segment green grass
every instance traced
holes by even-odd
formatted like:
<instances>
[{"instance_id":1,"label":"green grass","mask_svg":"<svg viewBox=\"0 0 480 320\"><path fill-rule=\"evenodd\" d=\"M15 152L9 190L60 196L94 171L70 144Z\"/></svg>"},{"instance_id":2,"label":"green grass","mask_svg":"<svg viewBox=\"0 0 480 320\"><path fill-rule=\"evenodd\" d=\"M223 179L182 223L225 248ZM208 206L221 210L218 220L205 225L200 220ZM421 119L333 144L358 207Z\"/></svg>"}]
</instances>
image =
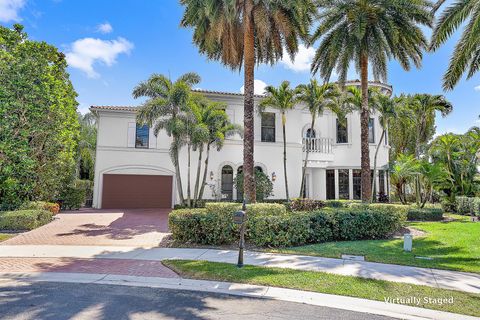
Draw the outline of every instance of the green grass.
<instances>
[{"instance_id":1,"label":"green grass","mask_svg":"<svg viewBox=\"0 0 480 320\"><path fill-rule=\"evenodd\" d=\"M4 241L16 235L17 234L5 233L0 233L0 242Z\"/></svg>"},{"instance_id":2,"label":"green grass","mask_svg":"<svg viewBox=\"0 0 480 320\"><path fill-rule=\"evenodd\" d=\"M377 240L332 242L281 249L268 249L276 252L320 256L338 258L343 254L364 255L367 261L424 267L480 273L480 222L469 222L469 217L454 215L449 215L456 220L448 222L413 222L408 225L428 233L424 236L414 238L412 252L403 252L403 239ZM414 256L430 257L434 260L418 259Z\"/></svg>"},{"instance_id":3,"label":"green grass","mask_svg":"<svg viewBox=\"0 0 480 320\"><path fill-rule=\"evenodd\" d=\"M399 283L348 276L337 275L320 272L294 270L290 269L250 266L245 266L240 269L231 264L202 261L165 260L161 262L186 278L222 281L280 287L362 298L373 300L385 301L386 297L396 298L417 297L422 301L419 305L409 304L414 306L476 316L480 316L480 294L476 294L409 284ZM437 299L442 298L453 298L453 303L439 304L425 303L424 297Z\"/></svg>"}]
</instances>

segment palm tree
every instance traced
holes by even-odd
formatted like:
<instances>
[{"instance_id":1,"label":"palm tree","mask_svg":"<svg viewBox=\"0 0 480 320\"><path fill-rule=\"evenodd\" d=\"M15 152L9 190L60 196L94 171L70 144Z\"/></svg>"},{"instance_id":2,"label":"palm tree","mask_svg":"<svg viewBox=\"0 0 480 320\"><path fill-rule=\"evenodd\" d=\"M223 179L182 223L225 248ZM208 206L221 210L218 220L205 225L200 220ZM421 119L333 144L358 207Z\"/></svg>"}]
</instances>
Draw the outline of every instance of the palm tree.
<instances>
[{"instance_id":1,"label":"palm tree","mask_svg":"<svg viewBox=\"0 0 480 320\"><path fill-rule=\"evenodd\" d=\"M369 110L368 97L368 77L369 65L375 79L386 81L387 75L387 61L392 58L398 60L405 70L409 70L412 63L419 68L422 58L422 50L427 48L427 41L420 27L422 25L431 26L432 16L430 9L430 2L426 0L399 1L395 0L339 0L335 1L319 0L320 11L318 26L311 39L312 43L322 38L312 64L312 71L315 75L318 71L325 80L329 80L332 73L336 68L341 85L345 82L350 64L353 62L361 79L362 102L361 117L361 160L362 200L366 202L371 199L370 176L370 165L368 135Z\"/></svg>"},{"instance_id":2,"label":"palm tree","mask_svg":"<svg viewBox=\"0 0 480 320\"><path fill-rule=\"evenodd\" d=\"M158 74L154 74L148 79L140 83L134 88L133 93L134 98L146 97L147 99L139 108L137 115L137 122L149 125L154 128L154 134L157 136L160 130L165 130L168 136L172 137L172 142L170 148L170 155L175 168L176 182L180 203L185 203L179 164L179 151L184 143L185 122L181 120L187 110L187 106L191 93L191 86L200 82L200 77L195 73L186 73L173 82L166 76Z\"/></svg>"},{"instance_id":3,"label":"palm tree","mask_svg":"<svg viewBox=\"0 0 480 320\"><path fill-rule=\"evenodd\" d=\"M396 117L396 100L387 95L383 94L379 94L376 98L376 111L380 113L379 121L382 129L382 133L379 141L376 147L374 159L373 169L372 196L372 201L376 200L375 199L376 191L376 170L378 153L383 141L386 137L388 126L390 120Z\"/></svg>"},{"instance_id":4,"label":"palm tree","mask_svg":"<svg viewBox=\"0 0 480 320\"><path fill-rule=\"evenodd\" d=\"M313 132L317 116L321 115L324 111L327 108L336 113L339 113L340 104L338 100L340 93L336 84L328 83L321 85L318 83L316 79L311 79L309 84L302 84L296 87L297 95L297 99L305 104L311 116L310 132ZM304 164L302 170L302 174L300 194L302 198L305 191L305 182L306 170L310 149L307 145L305 152L306 151Z\"/></svg>"},{"instance_id":5,"label":"palm tree","mask_svg":"<svg viewBox=\"0 0 480 320\"><path fill-rule=\"evenodd\" d=\"M407 201L405 193L405 186L411 182L414 176L416 176L420 171L418 160L412 155L405 155L401 154L391 165L390 170L391 183L395 188L399 199L403 204L407 204Z\"/></svg>"},{"instance_id":6,"label":"palm tree","mask_svg":"<svg viewBox=\"0 0 480 320\"><path fill-rule=\"evenodd\" d=\"M286 142L286 112L294 108L295 104L297 103L296 94L295 90L290 88L290 83L284 80L278 88L271 86L265 87L266 97L260 101L259 106L259 111L263 112L267 107L275 109L279 111L281 115L282 123L283 145L283 156L284 174L285 184L286 198L289 202L289 194L287 174L287 165Z\"/></svg>"},{"instance_id":7,"label":"palm tree","mask_svg":"<svg viewBox=\"0 0 480 320\"><path fill-rule=\"evenodd\" d=\"M206 54L209 59L218 60L236 71L244 67L244 128L245 132L243 156L243 168L245 176L244 193L247 201L256 202L256 197L254 177L254 70L255 64L266 63L273 64L283 57L284 49L292 58L298 50L299 38L306 39L315 9L312 0L207 0L203 1L193 0L179 0L185 9L181 22L181 26L194 28L193 41L198 47L201 53Z\"/></svg>"},{"instance_id":8,"label":"palm tree","mask_svg":"<svg viewBox=\"0 0 480 320\"><path fill-rule=\"evenodd\" d=\"M456 30L466 22L466 25L460 38L456 45L448 67L443 79L443 89L448 90L453 89L460 79L463 74L467 73L467 79L470 79L479 69L480 65L478 62L480 55L480 42L479 38L480 26L480 0L464 0L454 2L443 11L438 19L433 31L430 49L434 51L447 41ZM444 0L439 0L435 6L435 11L446 1Z\"/></svg>"}]
</instances>

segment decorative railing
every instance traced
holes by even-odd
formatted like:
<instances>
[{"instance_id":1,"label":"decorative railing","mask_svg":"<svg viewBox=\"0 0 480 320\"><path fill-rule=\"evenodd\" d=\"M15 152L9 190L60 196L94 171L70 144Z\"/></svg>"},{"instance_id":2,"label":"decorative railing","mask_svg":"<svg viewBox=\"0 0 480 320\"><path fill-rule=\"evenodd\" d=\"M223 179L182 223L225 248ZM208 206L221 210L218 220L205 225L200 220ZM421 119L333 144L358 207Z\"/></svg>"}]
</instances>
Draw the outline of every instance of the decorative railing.
<instances>
[{"instance_id":1,"label":"decorative railing","mask_svg":"<svg viewBox=\"0 0 480 320\"><path fill-rule=\"evenodd\" d=\"M305 153L308 149L308 151L314 153L326 153L328 154L333 153L332 150L332 139L328 138L303 138L303 150Z\"/></svg>"}]
</instances>

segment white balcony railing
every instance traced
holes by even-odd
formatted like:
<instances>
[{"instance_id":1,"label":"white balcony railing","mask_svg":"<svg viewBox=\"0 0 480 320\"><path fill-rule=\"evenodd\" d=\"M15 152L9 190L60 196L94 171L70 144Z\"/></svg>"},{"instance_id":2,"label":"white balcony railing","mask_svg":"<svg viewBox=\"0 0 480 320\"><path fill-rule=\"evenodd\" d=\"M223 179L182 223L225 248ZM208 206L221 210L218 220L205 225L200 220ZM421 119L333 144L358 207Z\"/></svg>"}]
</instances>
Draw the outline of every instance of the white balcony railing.
<instances>
[{"instance_id":1,"label":"white balcony railing","mask_svg":"<svg viewBox=\"0 0 480 320\"><path fill-rule=\"evenodd\" d=\"M306 152L307 150L312 153L320 153L331 154L333 153L332 148L332 139L328 138L303 138L303 151Z\"/></svg>"}]
</instances>

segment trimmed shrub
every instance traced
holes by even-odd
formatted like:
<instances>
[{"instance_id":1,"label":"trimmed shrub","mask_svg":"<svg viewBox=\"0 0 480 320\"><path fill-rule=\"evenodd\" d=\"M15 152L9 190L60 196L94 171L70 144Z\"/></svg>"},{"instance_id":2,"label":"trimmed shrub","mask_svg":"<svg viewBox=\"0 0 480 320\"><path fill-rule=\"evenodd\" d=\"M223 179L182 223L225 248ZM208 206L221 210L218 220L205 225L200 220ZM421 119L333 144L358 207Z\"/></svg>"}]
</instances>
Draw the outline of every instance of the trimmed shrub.
<instances>
[{"instance_id":1,"label":"trimmed shrub","mask_svg":"<svg viewBox=\"0 0 480 320\"><path fill-rule=\"evenodd\" d=\"M309 214L286 214L284 215L257 215L248 220L249 227L247 237L250 241L257 246L282 247L306 244L311 235Z\"/></svg>"},{"instance_id":2,"label":"trimmed shrub","mask_svg":"<svg viewBox=\"0 0 480 320\"><path fill-rule=\"evenodd\" d=\"M344 208L348 207L352 204L361 204L361 201L357 200L326 200L325 202L324 200L325 206L325 207L338 208Z\"/></svg>"},{"instance_id":3,"label":"trimmed shrub","mask_svg":"<svg viewBox=\"0 0 480 320\"><path fill-rule=\"evenodd\" d=\"M338 230L337 223L332 215L332 211L328 210L323 210L316 212L308 213L310 229L310 235L307 242L310 243L319 243L331 241L335 239L334 233Z\"/></svg>"},{"instance_id":4,"label":"trimmed shrub","mask_svg":"<svg viewBox=\"0 0 480 320\"><path fill-rule=\"evenodd\" d=\"M43 201L31 201L25 203L21 205L19 209L22 210L45 210L49 211L53 214L57 214L60 210L60 206L56 203Z\"/></svg>"},{"instance_id":5,"label":"trimmed shrub","mask_svg":"<svg viewBox=\"0 0 480 320\"><path fill-rule=\"evenodd\" d=\"M251 204L247 205L247 210L248 214L247 218L251 216L263 215L272 215L274 216L283 215L287 213L286 207L284 204L272 203L254 203L256 204Z\"/></svg>"},{"instance_id":6,"label":"trimmed shrub","mask_svg":"<svg viewBox=\"0 0 480 320\"><path fill-rule=\"evenodd\" d=\"M10 211L0 212L0 230L11 230L16 231L27 230L31 230L50 222L52 219L53 215L50 211L44 210L19 210L15 211Z\"/></svg>"},{"instance_id":7,"label":"trimmed shrub","mask_svg":"<svg viewBox=\"0 0 480 320\"><path fill-rule=\"evenodd\" d=\"M84 204L86 195L86 190L84 185L73 185L65 188L61 195L62 201L62 209L66 209L70 210L74 209L76 210L80 208Z\"/></svg>"},{"instance_id":8,"label":"trimmed shrub","mask_svg":"<svg viewBox=\"0 0 480 320\"><path fill-rule=\"evenodd\" d=\"M408 211L407 218L410 221L441 221L443 218L443 210L440 208L415 208L411 207Z\"/></svg>"},{"instance_id":9,"label":"trimmed shrub","mask_svg":"<svg viewBox=\"0 0 480 320\"><path fill-rule=\"evenodd\" d=\"M324 207L325 207L325 202L321 201L322 200L317 200L305 198L294 198L296 199L292 199L289 205L291 211L312 211L320 209Z\"/></svg>"},{"instance_id":10,"label":"trimmed shrub","mask_svg":"<svg viewBox=\"0 0 480 320\"><path fill-rule=\"evenodd\" d=\"M458 196L455 200L455 212L459 214L466 215L473 215L480 216L480 197L472 197Z\"/></svg>"}]
</instances>

